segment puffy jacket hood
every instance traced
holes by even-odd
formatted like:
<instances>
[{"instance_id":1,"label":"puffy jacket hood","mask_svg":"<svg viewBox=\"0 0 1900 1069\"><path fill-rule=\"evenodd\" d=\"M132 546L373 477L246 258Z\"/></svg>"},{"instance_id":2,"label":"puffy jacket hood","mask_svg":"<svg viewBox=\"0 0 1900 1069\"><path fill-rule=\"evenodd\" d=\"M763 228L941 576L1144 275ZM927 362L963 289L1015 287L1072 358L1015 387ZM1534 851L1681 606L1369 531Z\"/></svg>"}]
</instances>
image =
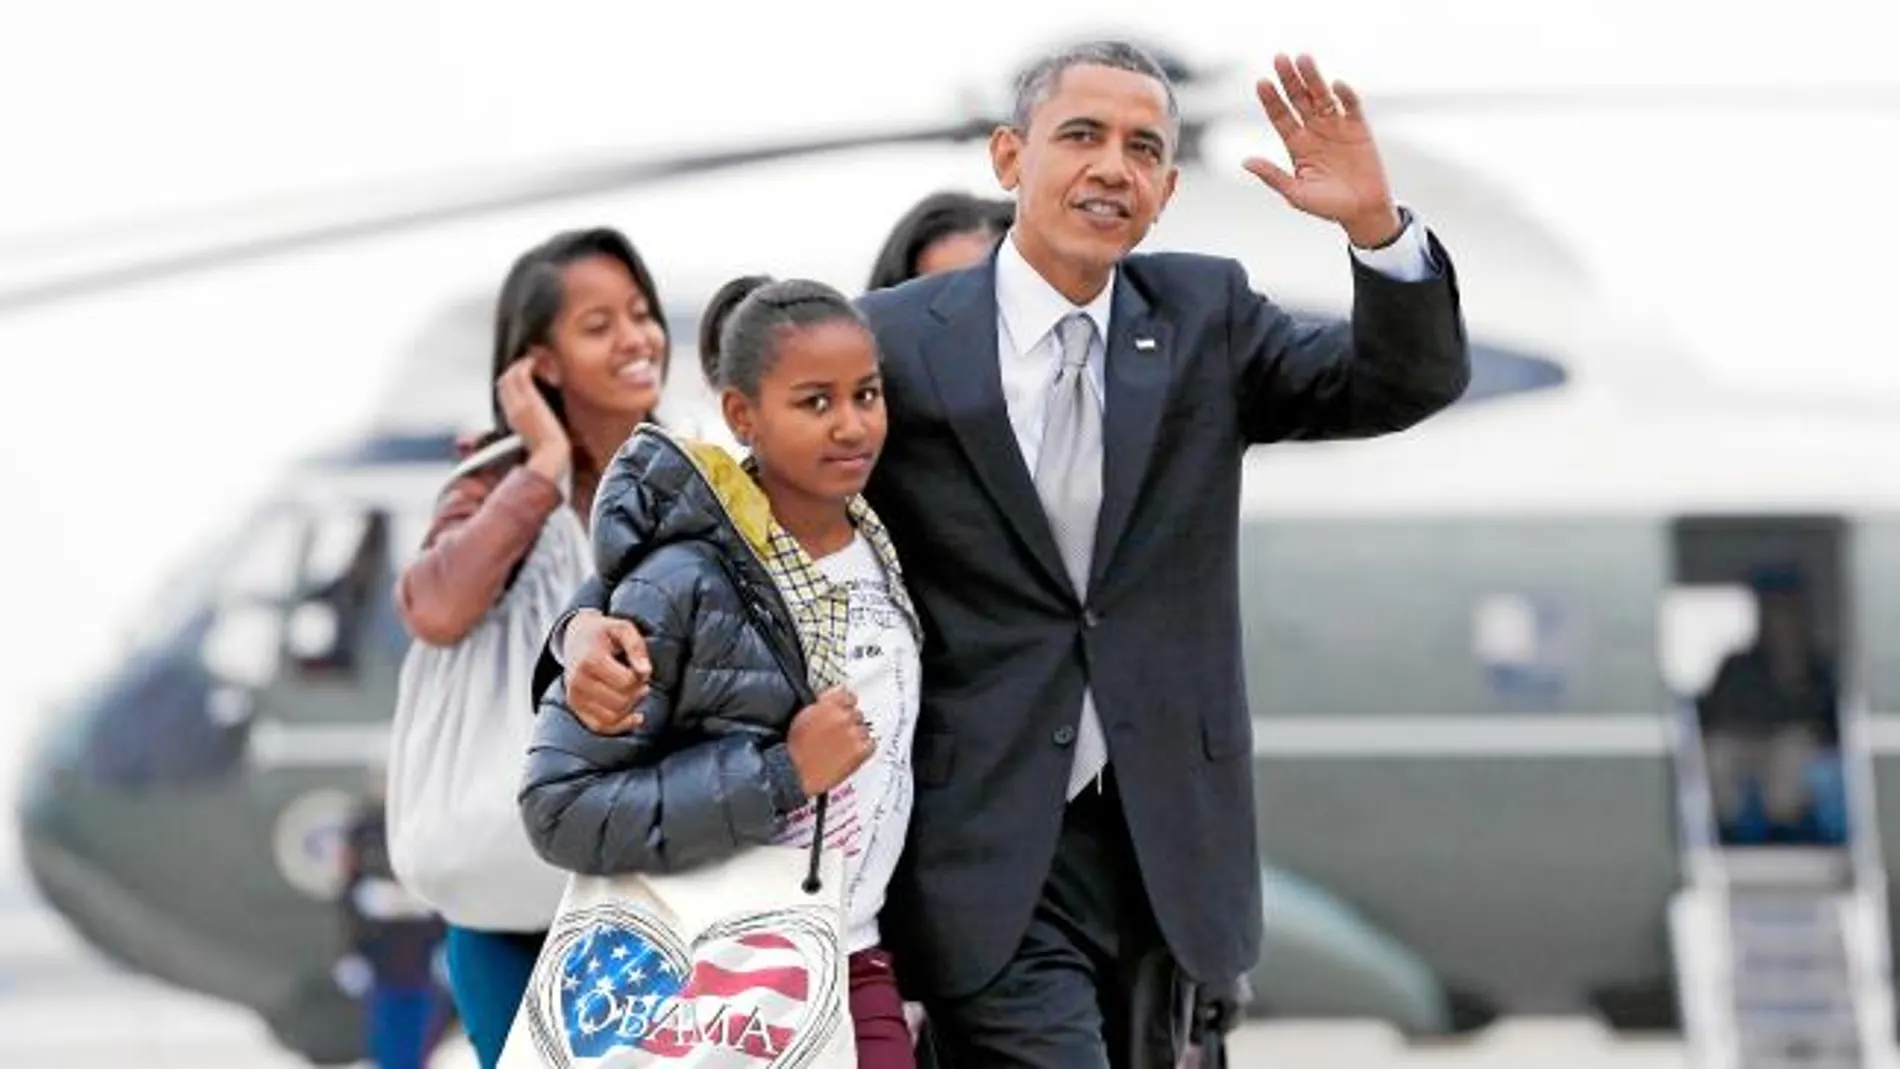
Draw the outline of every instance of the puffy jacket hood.
<instances>
[{"instance_id":1,"label":"puffy jacket hood","mask_svg":"<svg viewBox=\"0 0 1900 1069\"><path fill-rule=\"evenodd\" d=\"M663 546L684 541L711 542L729 561L759 563L767 545L771 516L768 499L743 467L719 446L675 437L655 426L643 425L628 439L609 466L597 494L591 527L597 573L610 589L620 583L644 559Z\"/></svg>"}]
</instances>

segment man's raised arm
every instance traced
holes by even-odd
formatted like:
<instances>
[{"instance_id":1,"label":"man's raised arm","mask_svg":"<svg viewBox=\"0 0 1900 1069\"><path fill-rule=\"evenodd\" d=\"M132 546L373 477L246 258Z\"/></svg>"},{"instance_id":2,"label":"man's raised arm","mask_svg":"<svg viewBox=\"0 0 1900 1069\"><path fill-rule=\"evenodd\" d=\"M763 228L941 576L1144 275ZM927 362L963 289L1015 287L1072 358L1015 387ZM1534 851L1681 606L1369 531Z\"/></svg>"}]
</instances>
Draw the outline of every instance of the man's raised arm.
<instances>
[{"instance_id":1,"label":"man's raised arm","mask_svg":"<svg viewBox=\"0 0 1900 1069\"><path fill-rule=\"evenodd\" d=\"M1258 81L1257 92L1267 117L1286 146L1293 168L1290 173L1264 158L1249 159L1244 166L1298 210L1341 225L1352 252L1354 307L1347 323L1302 323L1253 290L1237 264L1227 278L1230 340L1241 426L1247 441L1368 437L1405 429L1455 402L1470 382L1469 356L1454 272L1448 255L1425 227L1396 205L1358 95L1344 81L1327 85L1310 56L1294 62L1282 54L1275 62L1285 97L1269 78Z\"/></svg>"}]
</instances>

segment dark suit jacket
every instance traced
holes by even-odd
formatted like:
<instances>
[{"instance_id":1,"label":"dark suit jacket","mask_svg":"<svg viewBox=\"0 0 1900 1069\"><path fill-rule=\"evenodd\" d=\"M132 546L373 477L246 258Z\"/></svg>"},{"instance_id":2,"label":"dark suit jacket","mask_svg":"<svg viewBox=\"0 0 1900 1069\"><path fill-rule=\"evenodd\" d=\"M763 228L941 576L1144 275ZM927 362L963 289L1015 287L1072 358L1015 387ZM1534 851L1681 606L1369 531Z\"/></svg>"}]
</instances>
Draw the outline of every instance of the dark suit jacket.
<instances>
[{"instance_id":1,"label":"dark suit jacket","mask_svg":"<svg viewBox=\"0 0 1900 1069\"><path fill-rule=\"evenodd\" d=\"M1091 683L1144 881L1165 939L1182 967L1202 982L1228 981L1253 967L1259 952L1262 907L1237 587L1238 503L1245 446L1278 440L1367 437L1408 428L1457 399L1470 378L1466 342L1449 256L1433 242L1440 278L1400 284L1352 262L1356 297L1350 323L1300 324L1250 288L1241 266L1229 260L1186 254L1134 255L1119 270L1107 344L1104 495L1086 605L1073 592L1009 423L1000 386L993 262L866 295L861 302L881 346L892 434L866 494L892 534L924 624L922 712L913 757L918 794L908 843L880 923L913 995L951 998L978 990L1009 960L1027 926L1057 845L1085 677ZM576 604L598 607L598 593L583 589Z\"/></svg>"}]
</instances>

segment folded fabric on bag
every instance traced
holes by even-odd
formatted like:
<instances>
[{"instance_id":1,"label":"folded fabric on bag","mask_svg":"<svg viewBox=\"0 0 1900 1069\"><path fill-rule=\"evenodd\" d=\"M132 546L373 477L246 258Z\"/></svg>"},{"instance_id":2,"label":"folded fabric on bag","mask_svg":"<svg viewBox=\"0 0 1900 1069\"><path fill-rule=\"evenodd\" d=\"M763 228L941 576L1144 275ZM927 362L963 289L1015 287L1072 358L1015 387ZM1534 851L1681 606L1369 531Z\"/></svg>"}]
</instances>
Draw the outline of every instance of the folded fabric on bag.
<instances>
[{"instance_id":1,"label":"folded fabric on bag","mask_svg":"<svg viewBox=\"0 0 1900 1069\"><path fill-rule=\"evenodd\" d=\"M590 570L589 546L578 516L562 507L549 518L507 589L474 630L452 647L413 642L402 666L391 736L387 797L388 835L392 866L399 881L451 924L482 931L539 932L552 921L567 875L539 857L522 826L516 795L533 726L531 683L534 659L549 628ZM508 438L465 460L456 474L476 469L522 447L518 438Z\"/></svg>"}]
</instances>

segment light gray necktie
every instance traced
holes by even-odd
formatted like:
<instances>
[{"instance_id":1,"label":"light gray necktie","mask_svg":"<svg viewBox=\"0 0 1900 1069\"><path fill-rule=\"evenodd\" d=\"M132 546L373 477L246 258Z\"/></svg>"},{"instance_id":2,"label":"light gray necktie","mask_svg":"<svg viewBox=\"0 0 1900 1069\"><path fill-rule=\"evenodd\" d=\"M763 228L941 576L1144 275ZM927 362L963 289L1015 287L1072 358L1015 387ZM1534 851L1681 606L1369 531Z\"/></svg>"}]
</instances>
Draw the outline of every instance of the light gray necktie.
<instances>
[{"instance_id":1,"label":"light gray necktie","mask_svg":"<svg viewBox=\"0 0 1900 1069\"><path fill-rule=\"evenodd\" d=\"M1086 598L1102 490L1103 451L1101 406L1093 395L1087 368L1095 324L1085 313L1073 313L1059 323L1060 365L1045 407L1045 424L1034 480L1067 570L1079 597ZM1091 694L1085 689L1068 794L1072 800L1107 764L1106 742Z\"/></svg>"}]
</instances>

